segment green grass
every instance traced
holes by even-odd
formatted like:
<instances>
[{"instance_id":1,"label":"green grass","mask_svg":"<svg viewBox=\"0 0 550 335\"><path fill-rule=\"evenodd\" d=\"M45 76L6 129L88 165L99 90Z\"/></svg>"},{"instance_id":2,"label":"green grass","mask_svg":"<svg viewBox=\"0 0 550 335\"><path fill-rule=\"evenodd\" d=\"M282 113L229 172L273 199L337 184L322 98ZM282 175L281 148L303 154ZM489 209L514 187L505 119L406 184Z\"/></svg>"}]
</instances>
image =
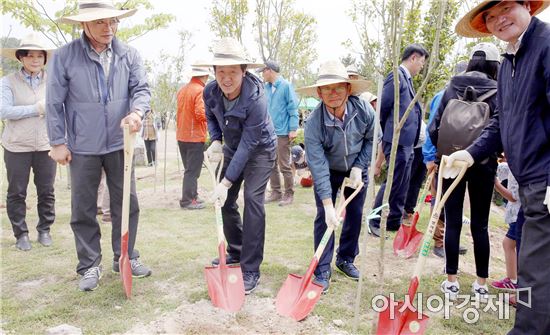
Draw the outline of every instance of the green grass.
<instances>
[{"instance_id":1,"label":"green grass","mask_svg":"<svg viewBox=\"0 0 550 335\"><path fill-rule=\"evenodd\" d=\"M153 269L153 276L145 279L134 279L132 300L125 300L119 277L111 272L110 225L101 224L104 276L97 290L88 294L77 290L79 276L74 272L77 262L73 235L70 226L70 193L66 187L66 171L61 169L63 179L56 181L56 222L52 227L53 246L47 249L35 242L36 202L34 187L29 187L28 204L28 220L33 249L27 253L15 250L12 231L4 209L2 209L1 236L1 328L5 333L22 334L44 333L46 329L65 323L80 327L84 333L105 334L126 332L137 323L145 324L160 319L167 313L174 312L181 304L198 304L209 300L202 270L216 254L216 241L213 210L191 211L180 210L177 202L180 196L181 178L173 152L167 167L167 193L163 192L162 164L158 166L156 192L154 188L153 168L137 167L141 214L137 245L143 261ZM315 211L312 189L297 187L294 206L280 207L275 204L266 204L267 218L265 250L260 289L254 294L255 298L274 298L289 273L304 274L313 253L313 222ZM399 260L391 252L391 238L386 244L386 264L385 285L379 285L377 262L379 240L369 237L367 251L363 250L357 264L366 256L368 265L361 304L359 334L370 333L376 316L369 304L374 294L394 292L401 297L405 293L415 260ZM328 333L333 319L345 321L341 329L351 333L357 284L334 271L330 292L322 297L312 314L318 321L318 328L311 328L311 323L298 324L300 333ZM493 313L482 313L480 321L472 326L466 323L454 312L449 321L438 315L433 315L430 320L428 334L503 334L513 325L511 320L500 321ZM429 261L433 264L421 280L420 290L426 294L439 294L439 284L445 277L442 273L443 262L432 256ZM492 265L497 265L495 278L500 277L504 271L500 254L500 239L504 236L502 218L492 215L490 229L495 231ZM469 269L473 267L473 251L470 237L463 235L463 241L470 249L467 255L461 258L461 266L467 269L459 274L463 292L467 292L474 277ZM234 317L245 330L247 324L259 329L254 316L241 311ZM207 198L207 191L212 188L208 174L204 169L199 182L201 195ZM201 333L190 325L186 333ZM5 199L6 183L4 179L1 197Z\"/></svg>"}]
</instances>

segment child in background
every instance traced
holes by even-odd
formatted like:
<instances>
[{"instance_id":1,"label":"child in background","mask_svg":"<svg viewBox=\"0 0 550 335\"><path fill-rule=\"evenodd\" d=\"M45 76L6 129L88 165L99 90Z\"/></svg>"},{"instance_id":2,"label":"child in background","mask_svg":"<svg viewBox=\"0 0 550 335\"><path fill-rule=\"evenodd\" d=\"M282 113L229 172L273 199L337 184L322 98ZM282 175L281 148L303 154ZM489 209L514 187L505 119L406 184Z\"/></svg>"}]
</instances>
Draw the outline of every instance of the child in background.
<instances>
[{"instance_id":1,"label":"child in background","mask_svg":"<svg viewBox=\"0 0 550 335\"><path fill-rule=\"evenodd\" d=\"M496 289L507 290L517 290L517 255L516 248L519 247L517 229L520 219L519 213L521 208L518 191L519 187L517 182L511 172L503 154L497 169L497 175L495 179L495 190L499 193L507 200L505 215L505 221L509 226L508 232L504 238L502 244L504 251L507 277L501 280L493 281L490 285ZM507 179L507 187L502 186L502 182Z\"/></svg>"},{"instance_id":2,"label":"child in background","mask_svg":"<svg viewBox=\"0 0 550 335\"><path fill-rule=\"evenodd\" d=\"M305 158L305 153L304 146L301 142L299 145L295 145L291 148L291 152L292 166L295 173L295 182L299 182L302 187L313 187L313 180L306 161Z\"/></svg>"}]
</instances>

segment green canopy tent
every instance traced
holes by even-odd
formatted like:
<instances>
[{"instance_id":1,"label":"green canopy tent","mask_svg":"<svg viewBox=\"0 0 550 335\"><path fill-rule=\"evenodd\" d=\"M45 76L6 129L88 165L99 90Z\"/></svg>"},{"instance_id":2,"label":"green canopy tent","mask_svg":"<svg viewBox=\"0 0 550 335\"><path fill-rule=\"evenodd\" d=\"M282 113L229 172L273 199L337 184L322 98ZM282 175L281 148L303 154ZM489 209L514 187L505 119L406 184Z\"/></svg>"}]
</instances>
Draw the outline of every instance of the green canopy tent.
<instances>
[{"instance_id":1,"label":"green canopy tent","mask_svg":"<svg viewBox=\"0 0 550 335\"><path fill-rule=\"evenodd\" d=\"M311 111L315 109L319 103L319 100L312 97L302 97L300 100L298 107L299 110L304 110Z\"/></svg>"}]
</instances>

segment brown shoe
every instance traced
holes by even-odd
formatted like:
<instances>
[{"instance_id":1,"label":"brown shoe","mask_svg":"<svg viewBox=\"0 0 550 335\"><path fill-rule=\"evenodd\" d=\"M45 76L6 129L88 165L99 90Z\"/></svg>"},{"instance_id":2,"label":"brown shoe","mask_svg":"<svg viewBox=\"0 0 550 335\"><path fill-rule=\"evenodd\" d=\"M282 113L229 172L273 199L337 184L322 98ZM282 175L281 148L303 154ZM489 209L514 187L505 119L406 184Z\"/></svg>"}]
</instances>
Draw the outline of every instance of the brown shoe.
<instances>
[{"instance_id":1,"label":"brown shoe","mask_svg":"<svg viewBox=\"0 0 550 335\"><path fill-rule=\"evenodd\" d=\"M293 203L293 194L285 194L282 199L278 204L280 207L289 205Z\"/></svg>"},{"instance_id":2,"label":"brown shoe","mask_svg":"<svg viewBox=\"0 0 550 335\"><path fill-rule=\"evenodd\" d=\"M265 203L269 203L277 201L279 201L283 198L282 197L280 193L271 192L269 196L266 198Z\"/></svg>"}]
</instances>

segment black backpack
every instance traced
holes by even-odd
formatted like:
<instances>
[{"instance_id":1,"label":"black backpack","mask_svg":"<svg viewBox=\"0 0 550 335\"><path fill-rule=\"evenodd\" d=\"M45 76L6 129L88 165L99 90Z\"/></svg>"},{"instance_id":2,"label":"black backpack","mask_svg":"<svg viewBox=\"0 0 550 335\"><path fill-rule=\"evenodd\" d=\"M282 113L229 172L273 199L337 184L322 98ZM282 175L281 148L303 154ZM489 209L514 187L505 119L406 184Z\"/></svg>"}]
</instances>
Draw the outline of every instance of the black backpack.
<instances>
[{"instance_id":1,"label":"black backpack","mask_svg":"<svg viewBox=\"0 0 550 335\"><path fill-rule=\"evenodd\" d=\"M490 119L490 106L484 101L494 95L498 91L494 88L478 98L475 90L472 86L468 86L465 91L463 96L449 101L444 109L439 128L437 146L437 156L448 155L456 151L465 149L473 143L478 138Z\"/></svg>"}]
</instances>

